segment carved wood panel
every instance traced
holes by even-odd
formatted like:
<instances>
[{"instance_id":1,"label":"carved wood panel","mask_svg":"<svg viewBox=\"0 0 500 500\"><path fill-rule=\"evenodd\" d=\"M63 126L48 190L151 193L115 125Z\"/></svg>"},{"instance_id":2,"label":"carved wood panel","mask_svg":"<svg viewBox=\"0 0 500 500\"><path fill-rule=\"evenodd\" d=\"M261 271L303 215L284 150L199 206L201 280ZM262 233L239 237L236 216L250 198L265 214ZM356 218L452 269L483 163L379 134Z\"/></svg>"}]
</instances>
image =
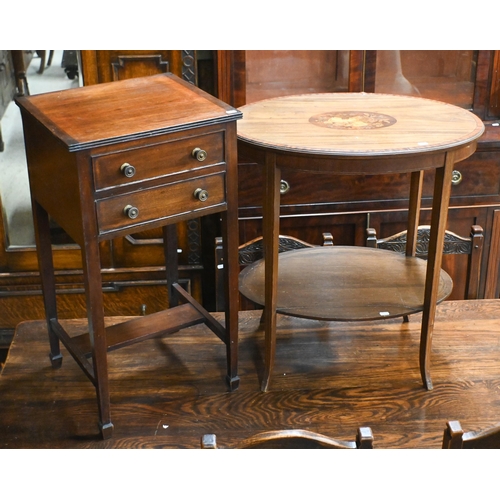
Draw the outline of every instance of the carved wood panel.
<instances>
[{"instance_id":1,"label":"carved wood panel","mask_svg":"<svg viewBox=\"0 0 500 500\"><path fill-rule=\"evenodd\" d=\"M84 85L89 85L151 75L166 72L171 72L191 83L197 84L196 51L190 50L106 50L90 51L82 50L81 55L81 60Z\"/></svg>"}]
</instances>

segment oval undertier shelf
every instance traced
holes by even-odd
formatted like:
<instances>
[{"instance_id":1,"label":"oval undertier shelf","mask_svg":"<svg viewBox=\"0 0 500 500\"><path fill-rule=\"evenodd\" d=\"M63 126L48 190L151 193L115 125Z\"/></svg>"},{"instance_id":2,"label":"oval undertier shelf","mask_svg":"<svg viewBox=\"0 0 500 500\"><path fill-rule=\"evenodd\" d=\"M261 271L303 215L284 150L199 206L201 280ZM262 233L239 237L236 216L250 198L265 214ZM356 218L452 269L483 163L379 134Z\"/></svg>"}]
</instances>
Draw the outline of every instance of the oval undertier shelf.
<instances>
[{"instance_id":1,"label":"oval undertier shelf","mask_svg":"<svg viewBox=\"0 0 500 500\"><path fill-rule=\"evenodd\" d=\"M423 259L401 255L392 251L364 247L335 246L331 247L315 247L279 253L277 313L293 316L333 321L375 320L412 314L423 311L424 293L427 263ZM245 268L239 275L239 287L242 294L256 304L265 305L264 281L265 263L262 259ZM437 304L450 296L453 285L452 280L446 272L441 270L437 296Z\"/></svg>"}]
</instances>

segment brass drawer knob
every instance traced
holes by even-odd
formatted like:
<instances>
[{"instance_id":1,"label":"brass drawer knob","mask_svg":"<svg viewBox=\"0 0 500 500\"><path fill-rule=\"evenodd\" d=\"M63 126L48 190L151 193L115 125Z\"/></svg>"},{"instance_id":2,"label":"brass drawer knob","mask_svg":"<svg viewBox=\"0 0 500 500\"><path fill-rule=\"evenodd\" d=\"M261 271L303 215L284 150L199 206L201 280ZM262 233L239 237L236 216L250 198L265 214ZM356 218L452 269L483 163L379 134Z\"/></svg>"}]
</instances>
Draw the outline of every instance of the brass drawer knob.
<instances>
[{"instance_id":1,"label":"brass drawer knob","mask_svg":"<svg viewBox=\"0 0 500 500\"><path fill-rule=\"evenodd\" d=\"M136 171L135 167L131 165L128 163L123 163L125 164L121 165L120 169L123 174L124 175L129 178L133 177L135 175Z\"/></svg>"},{"instance_id":2,"label":"brass drawer knob","mask_svg":"<svg viewBox=\"0 0 500 500\"><path fill-rule=\"evenodd\" d=\"M124 214L131 219L133 219L137 218L139 214L139 210L138 208L131 205L127 205L123 210Z\"/></svg>"},{"instance_id":3,"label":"brass drawer knob","mask_svg":"<svg viewBox=\"0 0 500 500\"><path fill-rule=\"evenodd\" d=\"M280 194L283 195L287 193L290 189L290 184L285 180L281 180L280 183Z\"/></svg>"},{"instance_id":4,"label":"brass drawer knob","mask_svg":"<svg viewBox=\"0 0 500 500\"><path fill-rule=\"evenodd\" d=\"M200 162L205 160L207 158L207 154L206 151L200 148L196 148L192 151L191 155Z\"/></svg>"},{"instance_id":5,"label":"brass drawer knob","mask_svg":"<svg viewBox=\"0 0 500 500\"><path fill-rule=\"evenodd\" d=\"M453 170L452 175L452 180L451 182L453 186L459 185L462 182L463 178L463 177L460 171L456 170Z\"/></svg>"},{"instance_id":6,"label":"brass drawer knob","mask_svg":"<svg viewBox=\"0 0 500 500\"><path fill-rule=\"evenodd\" d=\"M199 201L204 202L208 199L208 195L209 196L207 191L201 188L197 188L194 192L194 197L198 199Z\"/></svg>"}]
</instances>

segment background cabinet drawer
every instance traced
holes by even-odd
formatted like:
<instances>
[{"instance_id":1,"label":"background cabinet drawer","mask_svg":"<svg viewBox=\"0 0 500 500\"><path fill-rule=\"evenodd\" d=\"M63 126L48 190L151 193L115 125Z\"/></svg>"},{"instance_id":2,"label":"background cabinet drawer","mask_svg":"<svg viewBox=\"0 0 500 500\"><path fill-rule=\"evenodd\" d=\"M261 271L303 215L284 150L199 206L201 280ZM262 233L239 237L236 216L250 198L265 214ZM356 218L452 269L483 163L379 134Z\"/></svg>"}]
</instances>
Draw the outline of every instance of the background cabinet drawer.
<instances>
[{"instance_id":1,"label":"background cabinet drawer","mask_svg":"<svg viewBox=\"0 0 500 500\"><path fill-rule=\"evenodd\" d=\"M409 199L410 173L373 175L348 175L310 174L306 172L292 171L283 168L281 172L282 188L281 203L284 208L294 206L300 211L300 207L324 204L344 205L342 209L346 211L349 203L371 203L370 210L374 208L373 203L385 204L389 201L402 203ZM452 184L451 197L451 204L461 203L474 204L478 201L490 203L500 203L500 159L498 154L487 151L475 152L470 158L455 164L456 176ZM262 207L264 177L262 167L256 164L239 163L239 208ZM433 193L434 171L426 171L424 175L423 200L424 206L428 205Z\"/></svg>"},{"instance_id":2,"label":"background cabinet drawer","mask_svg":"<svg viewBox=\"0 0 500 500\"><path fill-rule=\"evenodd\" d=\"M104 155L94 156L93 160L95 190L100 190L142 181L148 179L167 176L184 171L202 168L224 162L224 140L222 131L198 135L185 139L175 140ZM130 165L132 169L122 171L122 165Z\"/></svg>"},{"instance_id":3,"label":"background cabinet drawer","mask_svg":"<svg viewBox=\"0 0 500 500\"><path fill-rule=\"evenodd\" d=\"M281 171L282 188L281 203L284 208L292 206L299 207L330 203L375 202L382 199L404 199L409 197L410 175L405 173L386 175L334 175L322 173L311 174L307 172L286 170L284 167ZM238 169L239 183L239 208L262 207L264 178L262 166L254 164L240 164Z\"/></svg>"},{"instance_id":4,"label":"background cabinet drawer","mask_svg":"<svg viewBox=\"0 0 500 500\"><path fill-rule=\"evenodd\" d=\"M202 211L225 203L225 172L215 174L195 179L169 184L153 188L129 193L98 201L97 206L97 214L100 234L111 232L165 219L177 215L193 213L193 217L203 215Z\"/></svg>"},{"instance_id":5,"label":"background cabinet drawer","mask_svg":"<svg viewBox=\"0 0 500 500\"><path fill-rule=\"evenodd\" d=\"M452 187L451 197L463 197L467 198L488 197L496 201L500 200L500 156L496 153L483 151L479 151L467 159L455 165L455 169L459 176L456 179L456 184Z\"/></svg>"}]
</instances>

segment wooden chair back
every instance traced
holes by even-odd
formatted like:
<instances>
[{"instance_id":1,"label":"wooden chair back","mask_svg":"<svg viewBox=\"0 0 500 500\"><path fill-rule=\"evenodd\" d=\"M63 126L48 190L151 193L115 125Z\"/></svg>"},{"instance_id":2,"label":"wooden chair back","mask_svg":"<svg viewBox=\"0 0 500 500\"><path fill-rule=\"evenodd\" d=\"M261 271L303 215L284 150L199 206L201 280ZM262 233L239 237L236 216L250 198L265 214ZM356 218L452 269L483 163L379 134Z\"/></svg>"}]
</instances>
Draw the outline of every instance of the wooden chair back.
<instances>
[{"instance_id":1,"label":"wooden chair back","mask_svg":"<svg viewBox=\"0 0 500 500\"><path fill-rule=\"evenodd\" d=\"M370 427L358 427L355 440L349 441L334 439L318 433L300 429L288 430L268 431L259 433L247 438L239 443L235 448L242 449L373 449L373 435ZM205 434L201 439L201 449L217 449L216 434Z\"/></svg>"},{"instance_id":2,"label":"wooden chair back","mask_svg":"<svg viewBox=\"0 0 500 500\"><path fill-rule=\"evenodd\" d=\"M482 431L476 431L464 432L459 422L460 421L448 421L444 431L442 447L444 449L500 449L500 424Z\"/></svg>"},{"instance_id":3,"label":"wooden chair back","mask_svg":"<svg viewBox=\"0 0 500 500\"><path fill-rule=\"evenodd\" d=\"M215 238L215 273L216 295L216 302L215 311L224 311L224 293L223 289L224 277L223 246L223 242L221 237ZM263 238L261 236L239 246L239 263L242 268L263 258ZM291 236L279 235L279 253L304 248L308 248L316 246ZM333 246L333 237L331 233L323 233L323 246Z\"/></svg>"},{"instance_id":4,"label":"wooden chair back","mask_svg":"<svg viewBox=\"0 0 500 500\"><path fill-rule=\"evenodd\" d=\"M474 224L471 228L470 237L462 237L450 231L446 230L443 250L443 254L468 254L468 260L466 286L464 299L475 299L479 298L479 289L481 262L484 237L484 232L482 227ZM406 253L407 230L385 238L378 239L374 228L367 228L367 235L366 246L374 248L381 248L402 253ZM426 225L418 226L416 251L415 256L425 258L428 254L430 234L430 226Z\"/></svg>"}]
</instances>

